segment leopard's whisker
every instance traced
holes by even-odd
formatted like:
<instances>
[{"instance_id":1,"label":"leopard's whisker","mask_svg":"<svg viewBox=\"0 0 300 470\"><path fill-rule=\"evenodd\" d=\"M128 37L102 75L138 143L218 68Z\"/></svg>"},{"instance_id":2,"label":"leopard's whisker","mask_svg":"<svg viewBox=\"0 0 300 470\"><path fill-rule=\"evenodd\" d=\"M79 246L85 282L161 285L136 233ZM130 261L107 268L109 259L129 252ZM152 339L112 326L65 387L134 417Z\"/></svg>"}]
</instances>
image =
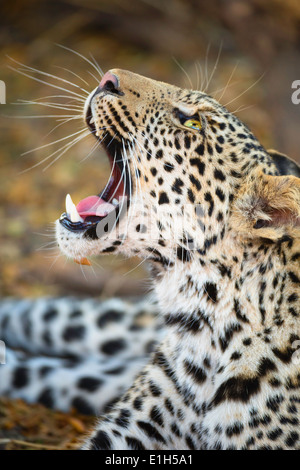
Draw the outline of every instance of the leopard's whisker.
<instances>
[{"instance_id":1,"label":"leopard's whisker","mask_svg":"<svg viewBox=\"0 0 300 470\"><path fill-rule=\"evenodd\" d=\"M43 173L45 171L57 161L63 155L71 148L75 145L81 140L90 135L90 133L88 132L81 135L74 140L73 141L73 142L67 144L66 148L51 162L43 169ZM61 148L60 150L62 150ZM57 153L56 151L55 153ZM53 157L53 154L52 155Z\"/></svg>"},{"instance_id":2,"label":"leopard's whisker","mask_svg":"<svg viewBox=\"0 0 300 470\"><path fill-rule=\"evenodd\" d=\"M195 64L196 76L196 89L199 90L200 88L201 83L200 82L200 75L198 65L196 61L195 63L194 66Z\"/></svg>"},{"instance_id":3,"label":"leopard's whisker","mask_svg":"<svg viewBox=\"0 0 300 470\"><path fill-rule=\"evenodd\" d=\"M135 143L139 146L140 150L145 151L147 155L151 156L150 152L143 148L139 141L138 142L137 138L132 135L132 139L134 139ZM172 168L172 165L170 165L166 163L162 163L161 161L157 160L156 159L156 163L159 163L162 167L162 165L167 167Z\"/></svg>"},{"instance_id":4,"label":"leopard's whisker","mask_svg":"<svg viewBox=\"0 0 300 470\"><path fill-rule=\"evenodd\" d=\"M96 141L89 152L84 158L80 160L80 163L82 163L88 159L94 152L94 151L100 147L101 143L102 142Z\"/></svg>"},{"instance_id":5,"label":"leopard's whisker","mask_svg":"<svg viewBox=\"0 0 300 470\"><path fill-rule=\"evenodd\" d=\"M73 100L78 101L85 103L86 99L85 98L73 97L74 96L70 97L69 95L65 95L59 94L61 95L50 95L38 98L34 99L36 100L31 100L35 103L45 99L54 98L65 98Z\"/></svg>"},{"instance_id":6,"label":"leopard's whisker","mask_svg":"<svg viewBox=\"0 0 300 470\"><path fill-rule=\"evenodd\" d=\"M81 134L86 130L85 126L78 131L72 134L56 140L56 141L51 142L38 147L32 149L22 153L21 156L24 156L31 153L45 148L56 144L70 138L75 136L76 135Z\"/></svg>"},{"instance_id":7,"label":"leopard's whisker","mask_svg":"<svg viewBox=\"0 0 300 470\"><path fill-rule=\"evenodd\" d=\"M10 104L17 105L35 105L65 110L78 112L78 110L82 110L82 106L76 105L69 106L61 104L62 103L44 102L38 102L27 100L17 100L17 102Z\"/></svg>"},{"instance_id":8,"label":"leopard's whisker","mask_svg":"<svg viewBox=\"0 0 300 470\"><path fill-rule=\"evenodd\" d=\"M244 106L242 105L238 107L238 108L233 111L230 111L234 114L250 109L254 107L256 105L251 104L253 105Z\"/></svg>"},{"instance_id":9,"label":"leopard's whisker","mask_svg":"<svg viewBox=\"0 0 300 470\"><path fill-rule=\"evenodd\" d=\"M80 162L81 163L90 157L93 152L98 148L100 147L102 143L105 139L107 135L107 133L103 132L101 136L99 136L99 139L97 139L96 143L92 148L88 155L83 158ZM107 131L107 130L112 128L112 126L104 126L99 129L99 131ZM91 134L95 134L96 131L91 131ZM112 141L107 145L110 145L114 138L115 136L112 139Z\"/></svg>"},{"instance_id":10,"label":"leopard's whisker","mask_svg":"<svg viewBox=\"0 0 300 470\"><path fill-rule=\"evenodd\" d=\"M63 121L58 124L47 133L42 139L44 139L50 135L57 129L63 125L75 119L73 118L67 118L69 119L64 119Z\"/></svg>"},{"instance_id":11,"label":"leopard's whisker","mask_svg":"<svg viewBox=\"0 0 300 470\"><path fill-rule=\"evenodd\" d=\"M206 51L204 65L204 78L205 76L204 92L207 88L208 76L208 57L210 49L211 44L209 42L206 49Z\"/></svg>"},{"instance_id":12,"label":"leopard's whisker","mask_svg":"<svg viewBox=\"0 0 300 470\"><path fill-rule=\"evenodd\" d=\"M173 56L172 58L173 60L180 69L184 74L187 78L190 85L191 89L194 89L194 87L191 79L189 75L182 65L179 63L177 59Z\"/></svg>"},{"instance_id":13,"label":"leopard's whisker","mask_svg":"<svg viewBox=\"0 0 300 470\"><path fill-rule=\"evenodd\" d=\"M100 71L100 76L103 76L104 74L104 73L102 69L99 65L95 58L92 54L93 53L90 53L90 57L91 57L95 65L97 70L98 70L99 73Z\"/></svg>"},{"instance_id":14,"label":"leopard's whisker","mask_svg":"<svg viewBox=\"0 0 300 470\"><path fill-rule=\"evenodd\" d=\"M227 83L226 85L222 87L217 89L210 92L211 96L213 96L213 98L215 94L223 92L225 88L227 89L231 87L237 85L235 84L239 83L239 80L237 80L230 83ZM216 100L218 99L216 98L215 98Z\"/></svg>"},{"instance_id":15,"label":"leopard's whisker","mask_svg":"<svg viewBox=\"0 0 300 470\"><path fill-rule=\"evenodd\" d=\"M129 143L129 147L131 155L131 160L134 166L135 170L135 175L137 182L136 186L136 190L139 195L137 199L138 201L141 200L142 210L141 212L144 219L144 214L146 213L145 208L143 193L141 186L140 177L136 160L136 156L134 152L135 151L133 147ZM127 134L131 137L133 137L134 136L130 133Z\"/></svg>"},{"instance_id":16,"label":"leopard's whisker","mask_svg":"<svg viewBox=\"0 0 300 470\"><path fill-rule=\"evenodd\" d=\"M50 232L51 233L35 232L31 232L35 235L37 235L43 237L47 237L52 238L55 233L55 228L53 228L49 227L44 230Z\"/></svg>"},{"instance_id":17,"label":"leopard's whisker","mask_svg":"<svg viewBox=\"0 0 300 470\"><path fill-rule=\"evenodd\" d=\"M105 193L106 189L107 189L108 185L113 173L115 165L115 159L114 157L113 163L109 177L105 186L102 192ZM106 133L103 138L100 142L98 141L97 143L100 147L102 140L104 140L106 135ZM113 199L113 195L112 198L110 199Z\"/></svg>"},{"instance_id":18,"label":"leopard's whisker","mask_svg":"<svg viewBox=\"0 0 300 470\"><path fill-rule=\"evenodd\" d=\"M45 257L45 258L52 259L53 259L53 261L49 268L49 271L51 271L54 266L59 258L61 257L61 253L59 252L55 257L54 255L50 257L50 256ZM65 265L67 261L65 257Z\"/></svg>"},{"instance_id":19,"label":"leopard's whisker","mask_svg":"<svg viewBox=\"0 0 300 470\"><path fill-rule=\"evenodd\" d=\"M78 265L80 266L80 269L85 280L87 283L87 277L84 271L82 264Z\"/></svg>"},{"instance_id":20,"label":"leopard's whisker","mask_svg":"<svg viewBox=\"0 0 300 470\"><path fill-rule=\"evenodd\" d=\"M131 156L131 160L133 164L135 171L135 177L138 184L138 187L136 183L136 187L137 193L139 189L139 196L141 200L143 209L143 213L144 211L144 207L143 196L141 187L140 178L136 161L135 160L135 156L133 147L129 144L128 144L130 151ZM129 135L130 137L130 132Z\"/></svg>"},{"instance_id":21,"label":"leopard's whisker","mask_svg":"<svg viewBox=\"0 0 300 470\"><path fill-rule=\"evenodd\" d=\"M66 71L82 81L83 82L88 86L90 86L90 84L84 79L76 73L73 71L67 68L61 66L55 65L53 66L62 70Z\"/></svg>"},{"instance_id":22,"label":"leopard's whisker","mask_svg":"<svg viewBox=\"0 0 300 470\"><path fill-rule=\"evenodd\" d=\"M42 80L29 74L30 73L25 73L25 72L11 66L8 66L9 69L14 71L15 72L27 77L33 80L38 82L56 89L64 91L70 94L70 95L82 98L82 95L79 94L71 90L69 90L63 87L56 85L53 84L44 80Z\"/></svg>"},{"instance_id":23,"label":"leopard's whisker","mask_svg":"<svg viewBox=\"0 0 300 470\"><path fill-rule=\"evenodd\" d=\"M118 189L120 185L123 181L124 175L125 177L123 187L123 192L121 201L120 205L119 214L122 213L125 202L126 190L125 191L126 185L126 175L125 166L125 162L123 159L124 166L122 172L121 176L120 174L120 179L117 186L114 191L113 195L110 197L110 201L112 201L116 192ZM112 233L115 228L119 218L119 215L114 222L114 223L111 231ZM114 164L115 166L116 157L116 153L114 156ZM123 140L122 138L122 142L123 144ZM121 154L122 156L122 152L121 150Z\"/></svg>"},{"instance_id":24,"label":"leopard's whisker","mask_svg":"<svg viewBox=\"0 0 300 470\"><path fill-rule=\"evenodd\" d=\"M124 170L124 179L123 194L122 199L121 212L122 212L125 202L126 194L127 176L127 172L130 179L130 171L128 159L124 140L122 137L122 143L123 151L122 149L121 155L123 160ZM130 203L129 208L127 215L127 220L125 238L127 237L128 232L130 224L130 220L132 212L132 206ZM130 180L129 185L129 200L132 201L132 180ZM126 166L128 171L125 171Z\"/></svg>"},{"instance_id":25,"label":"leopard's whisker","mask_svg":"<svg viewBox=\"0 0 300 470\"><path fill-rule=\"evenodd\" d=\"M202 66L200 62L199 61L196 63L198 67L196 68L199 70L200 74L200 87L199 85L198 89L202 90L204 86L204 75Z\"/></svg>"},{"instance_id":26,"label":"leopard's whisker","mask_svg":"<svg viewBox=\"0 0 300 470\"><path fill-rule=\"evenodd\" d=\"M87 72L94 78L94 80L98 83L99 83L99 79L90 71Z\"/></svg>"},{"instance_id":27,"label":"leopard's whisker","mask_svg":"<svg viewBox=\"0 0 300 470\"><path fill-rule=\"evenodd\" d=\"M40 246L34 250L38 252L43 251L49 251L56 250L57 248L57 244L55 240L50 242Z\"/></svg>"},{"instance_id":28,"label":"leopard's whisker","mask_svg":"<svg viewBox=\"0 0 300 470\"><path fill-rule=\"evenodd\" d=\"M6 115L2 115L2 117L13 119L39 119L57 118L57 121L60 121L67 118L76 119L81 119L82 121L82 115L73 115L75 114L65 115L60 114L58 115L16 115L12 116Z\"/></svg>"},{"instance_id":29,"label":"leopard's whisker","mask_svg":"<svg viewBox=\"0 0 300 470\"><path fill-rule=\"evenodd\" d=\"M69 142L62 147L40 161L30 167L26 169L19 173L22 174L28 172L44 163L61 151L62 151L60 155L54 159L54 161L49 165L45 168L42 170L44 171L49 168L49 166L53 164L59 158L70 148L82 139L90 135L89 131L81 131L81 135L73 140L72 142Z\"/></svg>"},{"instance_id":30,"label":"leopard's whisker","mask_svg":"<svg viewBox=\"0 0 300 470\"><path fill-rule=\"evenodd\" d=\"M223 87L223 91L221 95L215 98L217 101L221 102L222 98L226 92L231 80L233 77L236 70L238 66L239 62L237 62L234 67L226 83L225 87Z\"/></svg>"},{"instance_id":31,"label":"leopard's whisker","mask_svg":"<svg viewBox=\"0 0 300 470\"><path fill-rule=\"evenodd\" d=\"M22 73L23 72L33 72L37 73L46 77L52 78L72 86L79 89L85 93L87 95L89 95L89 91L70 81L63 78L47 72L42 71L33 67L26 65L10 57L9 58L9 59L21 67L17 69Z\"/></svg>"},{"instance_id":32,"label":"leopard's whisker","mask_svg":"<svg viewBox=\"0 0 300 470\"><path fill-rule=\"evenodd\" d=\"M208 80L205 88L204 90L206 93L208 89L212 79L216 71L219 64L221 53L223 45L223 41L221 41L219 48L217 57L215 63L214 67L213 67L212 71Z\"/></svg>"},{"instance_id":33,"label":"leopard's whisker","mask_svg":"<svg viewBox=\"0 0 300 470\"><path fill-rule=\"evenodd\" d=\"M265 75L265 72L263 72L259 78L245 90L236 97L228 102L223 106L227 106L232 103L238 99L246 93L255 86L262 80Z\"/></svg>"},{"instance_id":34,"label":"leopard's whisker","mask_svg":"<svg viewBox=\"0 0 300 470\"><path fill-rule=\"evenodd\" d=\"M56 44L57 46L70 52L71 52L84 60L95 69L102 79L102 75L101 70L99 70L97 66L91 61L85 57L85 56L78 52L68 47L64 46L60 44Z\"/></svg>"},{"instance_id":35,"label":"leopard's whisker","mask_svg":"<svg viewBox=\"0 0 300 470\"><path fill-rule=\"evenodd\" d=\"M56 122L62 122L62 123L74 120L79 120L79 118L82 122L82 115L70 115L72 116L67 117L69 116L62 116L61 118L57 119L56 118Z\"/></svg>"}]
</instances>

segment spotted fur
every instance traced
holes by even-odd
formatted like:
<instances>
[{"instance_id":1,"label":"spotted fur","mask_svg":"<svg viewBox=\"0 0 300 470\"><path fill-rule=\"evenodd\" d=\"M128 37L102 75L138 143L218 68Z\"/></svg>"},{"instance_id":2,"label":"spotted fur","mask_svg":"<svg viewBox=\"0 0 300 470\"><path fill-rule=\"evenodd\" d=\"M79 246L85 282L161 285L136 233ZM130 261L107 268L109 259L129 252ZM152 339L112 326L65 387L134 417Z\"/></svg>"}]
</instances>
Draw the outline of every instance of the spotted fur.
<instances>
[{"instance_id":1,"label":"spotted fur","mask_svg":"<svg viewBox=\"0 0 300 470\"><path fill-rule=\"evenodd\" d=\"M296 349L300 339L299 307L300 279L299 259L300 183L298 166L286 157L273 151L266 151L247 127L224 107L203 92L186 90L116 69L110 72L118 80L118 87L100 88L92 93L87 103L94 119L95 132L108 150L112 140L116 155L127 167L132 183L129 213L118 221L118 231L99 237L94 229L73 233L57 221L57 238L62 251L68 256L76 259L111 252L138 256L149 261L152 268L153 287L161 317L164 321L166 335L130 388L108 413L102 416L83 448L92 449L300 449L299 405L300 367ZM201 126L200 131L185 127L181 115L197 116Z\"/></svg>"},{"instance_id":2,"label":"spotted fur","mask_svg":"<svg viewBox=\"0 0 300 470\"><path fill-rule=\"evenodd\" d=\"M134 304L118 299L112 299L101 302L88 299L82 300L74 298L43 298L36 300L23 300L9 299L0 303L0 339L6 343L5 364L0 364L0 395L23 399L29 402L40 403L48 407L68 411L73 408L84 414L98 414L110 408L132 382L137 374L147 362L149 355L163 334L161 323L157 317L157 307L149 301L138 301Z\"/></svg>"}]
</instances>

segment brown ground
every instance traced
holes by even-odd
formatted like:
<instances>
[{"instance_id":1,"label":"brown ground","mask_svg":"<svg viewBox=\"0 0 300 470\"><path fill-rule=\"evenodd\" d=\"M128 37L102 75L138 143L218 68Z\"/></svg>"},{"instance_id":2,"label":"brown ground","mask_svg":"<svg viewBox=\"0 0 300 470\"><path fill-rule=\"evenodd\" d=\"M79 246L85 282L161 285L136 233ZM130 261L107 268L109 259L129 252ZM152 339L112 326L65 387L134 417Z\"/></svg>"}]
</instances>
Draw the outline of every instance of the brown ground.
<instances>
[{"instance_id":1,"label":"brown ground","mask_svg":"<svg viewBox=\"0 0 300 470\"><path fill-rule=\"evenodd\" d=\"M1 2L0 55L2 65L15 66L6 54L25 64L81 84L80 79L60 67L68 68L89 82L90 91L97 84L89 72L95 71L77 56L54 45L58 42L90 58L91 52L105 71L113 67L120 67L189 88L189 77L195 87L213 72L221 46L220 57L209 87L209 93L219 90L215 95L251 127L265 147L275 147L297 159L299 155L300 133L300 107L291 103L291 82L300 78L300 4L298 0L248 0L209 0L105 0L27 1ZM53 243L53 221L63 212L65 195L68 191L75 201L99 191L106 181L108 170L106 158L98 150L85 160L95 142L91 136L76 145L44 172L48 162L27 171L62 145L65 141L22 156L21 154L77 131L82 123L63 126L48 134L58 124L54 118L20 119L15 115L65 114L53 109L8 104L1 105L0 188L0 260L0 296L34 297L44 295L88 295L104 297L142 293L148 289L147 272L138 260L126 260L113 256L99 258L93 261L93 268L81 268L59 256ZM52 412L41 407L2 399L0 403L0 446L7 449L40 448L73 448L77 438L87 430L91 420L77 415ZM7 83L7 104L22 99L31 100L56 93L54 88L35 82L3 66L0 78ZM176 64L178 60L185 72Z\"/></svg>"},{"instance_id":2,"label":"brown ground","mask_svg":"<svg viewBox=\"0 0 300 470\"><path fill-rule=\"evenodd\" d=\"M11 400L0 398L0 450L70 450L78 448L82 438L90 429L95 419L90 417L80 415L74 412L67 414L47 409L39 404L29 405L20 400Z\"/></svg>"}]
</instances>

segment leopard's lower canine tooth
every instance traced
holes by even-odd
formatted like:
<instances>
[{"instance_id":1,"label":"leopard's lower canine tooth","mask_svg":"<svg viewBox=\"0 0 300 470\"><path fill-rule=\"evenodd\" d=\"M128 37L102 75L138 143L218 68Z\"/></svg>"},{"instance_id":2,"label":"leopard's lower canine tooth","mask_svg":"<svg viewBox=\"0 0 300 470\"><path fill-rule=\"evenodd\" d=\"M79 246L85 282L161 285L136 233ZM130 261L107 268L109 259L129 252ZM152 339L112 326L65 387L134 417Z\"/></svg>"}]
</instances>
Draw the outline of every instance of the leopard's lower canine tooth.
<instances>
[{"instance_id":1,"label":"leopard's lower canine tooth","mask_svg":"<svg viewBox=\"0 0 300 470\"><path fill-rule=\"evenodd\" d=\"M117 199L115 198L113 198L112 203L113 205L117 206L119 203Z\"/></svg>"},{"instance_id":2,"label":"leopard's lower canine tooth","mask_svg":"<svg viewBox=\"0 0 300 470\"><path fill-rule=\"evenodd\" d=\"M66 197L66 212L70 218L71 222L75 222L73 223L79 222L83 222L83 220L79 214L74 203L73 202L70 195L68 194Z\"/></svg>"}]
</instances>

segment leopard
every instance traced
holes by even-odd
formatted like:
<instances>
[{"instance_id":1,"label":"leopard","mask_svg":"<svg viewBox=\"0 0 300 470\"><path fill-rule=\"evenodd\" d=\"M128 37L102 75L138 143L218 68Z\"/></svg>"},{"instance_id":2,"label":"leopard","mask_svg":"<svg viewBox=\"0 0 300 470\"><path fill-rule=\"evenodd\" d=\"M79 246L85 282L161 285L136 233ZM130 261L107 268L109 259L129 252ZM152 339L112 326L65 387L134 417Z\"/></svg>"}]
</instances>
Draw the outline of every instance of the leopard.
<instances>
[{"instance_id":1,"label":"leopard","mask_svg":"<svg viewBox=\"0 0 300 470\"><path fill-rule=\"evenodd\" d=\"M42 297L34 299L5 298L0 303L0 397L23 400L29 404L38 403L48 408L68 413L75 409L80 415L97 415L101 412L106 412L131 384L138 373L146 364L150 354L163 336L163 323L158 317L156 304L149 299L131 299L112 298L104 300L74 297Z\"/></svg>"},{"instance_id":2,"label":"leopard","mask_svg":"<svg viewBox=\"0 0 300 470\"><path fill-rule=\"evenodd\" d=\"M147 326L143 321L142 338L149 327L152 332L152 351L145 357L145 343L140 338L140 348L129 340L126 347L142 361L132 369L132 382L107 410L98 417L94 429L81 445L83 450L300 450L299 402L300 373L298 348L300 344L299 300L300 290L300 240L300 167L296 162L280 152L265 149L246 125L233 113L205 92L181 88L120 69L112 69L103 75L99 85L87 98L83 112L86 125L106 152L111 165L110 179L103 190L74 204L69 194L66 199L66 210L56 222L56 238L62 253L81 264L90 264L89 257L111 253L139 257L147 263L152 281L153 310L149 316L146 308L142 315L150 318ZM7 309L1 317L11 343L27 344L32 337L32 348L61 352L77 372L75 390L68 392L66 374L61 374L62 389L58 401L80 401L79 390L98 395L102 372L106 370L103 346L105 328L98 330L95 324L107 313L105 322L116 325L116 308L99 312L94 304L85 304L91 313L84 326L82 316L83 308L78 311L74 300L76 314L66 308L59 317L57 305L45 313L45 307L35 309L39 320L36 327L30 306L24 307L13 326ZM53 375L54 363L41 367L40 359L29 357L28 361L37 361L33 379L20 363L9 372L15 383L4 381L12 388L35 388L34 379L40 384L30 395L37 396L49 376L53 382L42 391L42 400L54 403L55 380L59 382L58 371ZM128 321L123 335L133 334L132 327L139 317L140 307L130 317L119 303L119 312ZM112 327L109 338L112 348L120 349L119 330ZM109 385L113 397L122 390L116 382ZM94 356L90 348L101 341L100 356ZM10 334L19 328L20 319L27 333ZM91 363L96 358L94 372L90 378ZM130 368L125 349L124 362Z\"/></svg>"}]
</instances>

